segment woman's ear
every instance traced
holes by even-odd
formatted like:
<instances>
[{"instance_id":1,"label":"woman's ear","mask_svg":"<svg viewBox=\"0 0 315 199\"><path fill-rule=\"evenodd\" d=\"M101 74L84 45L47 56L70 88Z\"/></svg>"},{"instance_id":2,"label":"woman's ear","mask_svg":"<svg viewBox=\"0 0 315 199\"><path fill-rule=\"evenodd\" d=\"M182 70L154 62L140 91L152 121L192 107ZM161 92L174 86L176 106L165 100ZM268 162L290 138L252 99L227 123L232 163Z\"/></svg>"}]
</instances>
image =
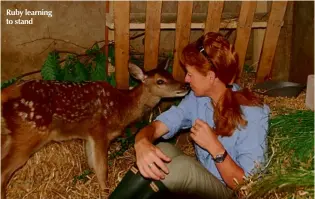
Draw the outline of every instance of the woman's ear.
<instances>
[{"instance_id":1,"label":"woman's ear","mask_svg":"<svg viewBox=\"0 0 315 199\"><path fill-rule=\"evenodd\" d=\"M214 81L216 77L215 73L212 71L208 71L207 74L207 78L209 78L209 80Z\"/></svg>"}]
</instances>

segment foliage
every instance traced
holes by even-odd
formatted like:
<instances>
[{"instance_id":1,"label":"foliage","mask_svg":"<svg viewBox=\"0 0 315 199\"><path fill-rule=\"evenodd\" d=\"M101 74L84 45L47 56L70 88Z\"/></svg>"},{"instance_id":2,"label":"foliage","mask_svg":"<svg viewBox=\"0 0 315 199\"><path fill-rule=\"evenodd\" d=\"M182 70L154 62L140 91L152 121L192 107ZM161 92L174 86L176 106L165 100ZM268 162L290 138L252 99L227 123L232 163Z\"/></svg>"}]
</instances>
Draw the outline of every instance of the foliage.
<instances>
[{"instance_id":1,"label":"foliage","mask_svg":"<svg viewBox=\"0 0 315 199\"><path fill-rule=\"evenodd\" d=\"M84 182L85 183L88 179L88 177L87 176L93 173L91 170L84 170L82 174L80 175L74 176L73 183L73 184L77 184L75 183L79 180Z\"/></svg>"},{"instance_id":2,"label":"foliage","mask_svg":"<svg viewBox=\"0 0 315 199\"><path fill-rule=\"evenodd\" d=\"M43 79L46 80L71 81L75 82L90 81L106 81L110 83L114 86L116 82L110 81L112 77L108 76L106 71L107 71L105 67L106 57L99 49L98 45L94 45L91 49L87 50L86 53L93 61L86 63L82 63L79 58L79 57L72 54L67 55L65 62L63 66L61 66L60 61L60 55L56 52L50 52L42 68L41 73ZM109 47L110 49L114 47Z\"/></svg>"},{"instance_id":3,"label":"foliage","mask_svg":"<svg viewBox=\"0 0 315 199\"><path fill-rule=\"evenodd\" d=\"M253 178L251 192L248 198L258 198L274 191L290 193L294 193L298 190L302 190L308 193L307 196L314 196L314 147L314 112L310 111L295 111L295 112L283 115L280 115L270 120L270 126L268 139L269 145L269 164L265 170Z\"/></svg>"},{"instance_id":4,"label":"foliage","mask_svg":"<svg viewBox=\"0 0 315 199\"><path fill-rule=\"evenodd\" d=\"M251 73L255 72L255 67L254 69L253 65L250 65L244 64L244 68L243 66L245 72L247 73Z\"/></svg>"},{"instance_id":5,"label":"foliage","mask_svg":"<svg viewBox=\"0 0 315 199\"><path fill-rule=\"evenodd\" d=\"M17 81L17 78L15 77L13 78L12 78L8 80L1 83L1 89L5 88L11 85Z\"/></svg>"}]
</instances>

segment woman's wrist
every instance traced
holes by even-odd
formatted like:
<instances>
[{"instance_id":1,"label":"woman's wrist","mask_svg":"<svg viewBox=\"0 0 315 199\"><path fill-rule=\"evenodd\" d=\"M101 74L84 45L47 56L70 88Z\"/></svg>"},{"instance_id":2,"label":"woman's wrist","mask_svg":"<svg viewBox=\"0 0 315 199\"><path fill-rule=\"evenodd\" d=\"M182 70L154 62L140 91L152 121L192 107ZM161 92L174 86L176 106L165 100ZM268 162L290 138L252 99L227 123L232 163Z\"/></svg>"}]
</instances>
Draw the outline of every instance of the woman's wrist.
<instances>
[{"instance_id":1,"label":"woman's wrist","mask_svg":"<svg viewBox=\"0 0 315 199\"><path fill-rule=\"evenodd\" d=\"M225 148L224 147L220 142L219 140L215 145L211 146L209 146L207 150L212 157L216 157L217 155L222 154L225 152Z\"/></svg>"},{"instance_id":2,"label":"woman's wrist","mask_svg":"<svg viewBox=\"0 0 315 199\"><path fill-rule=\"evenodd\" d=\"M135 144L134 145L135 149L139 147L137 146L144 144L142 143L146 143L149 142L147 138L143 137L137 140L135 140Z\"/></svg>"}]
</instances>

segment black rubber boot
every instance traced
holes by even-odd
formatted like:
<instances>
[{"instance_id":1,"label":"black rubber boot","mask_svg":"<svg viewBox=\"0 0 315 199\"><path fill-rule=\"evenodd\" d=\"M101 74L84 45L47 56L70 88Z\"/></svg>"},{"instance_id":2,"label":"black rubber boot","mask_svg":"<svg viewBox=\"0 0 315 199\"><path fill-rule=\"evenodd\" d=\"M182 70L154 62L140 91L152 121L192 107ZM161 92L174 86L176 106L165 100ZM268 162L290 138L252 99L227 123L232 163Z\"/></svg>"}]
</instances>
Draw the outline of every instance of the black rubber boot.
<instances>
[{"instance_id":1,"label":"black rubber boot","mask_svg":"<svg viewBox=\"0 0 315 199\"><path fill-rule=\"evenodd\" d=\"M165 194L169 191L168 190L161 181L154 181L147 179L144 178L140 173L137 168L133 166L126 174L124 177L109 197L109 199L149 199L160 198L158 197Z\"/></svg>"},{"instance_id":2,"label":"black rubber boot","mask_svg":"<svg viewBox=\"0 0 315 199\"><path fill-rule=\"evenodd\" d=\"M139 196L137 196L134 198L141 199L156 199L165 198L169 198L170 194L170 192L164 184L160 181L152 181L148 186L140 192Z\"/></svg>"}]
</instances>

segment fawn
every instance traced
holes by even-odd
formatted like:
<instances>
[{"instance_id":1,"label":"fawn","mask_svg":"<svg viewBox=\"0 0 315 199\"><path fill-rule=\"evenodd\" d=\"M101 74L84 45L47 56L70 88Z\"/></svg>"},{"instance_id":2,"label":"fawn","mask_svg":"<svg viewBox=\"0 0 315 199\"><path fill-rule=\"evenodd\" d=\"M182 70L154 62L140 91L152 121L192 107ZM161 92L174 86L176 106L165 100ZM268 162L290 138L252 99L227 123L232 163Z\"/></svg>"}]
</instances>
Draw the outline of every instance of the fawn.
<instances>
[{"instance_id":1,"label":"fawn","mask_svg":"<svg viewBox=\"0 0 315 199\"><path fill-rule=\"evenodd\" d=\"M155 69L145 73L141 68L134 64L129 63L129 73L136 79L140 80L139 85L130 90L120 90L113 87L106 82L84 82L80 83L36 80L31 80L9 86L1 91L2 114L1 149L1 178L2 198L5 198L5 189L8 182L14 172L25 164L32 154L51 141L60 141L72 139L84 139L86 142L86 152L89 166L94 169L99 183L102 189L106 188L107 174L107 162L108 150L110 142L122 134L124 129L130 124L141 118L147 110L149 111L158 104L161 98L176 97L181 97L187 94L189 89L186 85L173 79L172 75L161 67Z\"/></svg>"}]
</instances>

